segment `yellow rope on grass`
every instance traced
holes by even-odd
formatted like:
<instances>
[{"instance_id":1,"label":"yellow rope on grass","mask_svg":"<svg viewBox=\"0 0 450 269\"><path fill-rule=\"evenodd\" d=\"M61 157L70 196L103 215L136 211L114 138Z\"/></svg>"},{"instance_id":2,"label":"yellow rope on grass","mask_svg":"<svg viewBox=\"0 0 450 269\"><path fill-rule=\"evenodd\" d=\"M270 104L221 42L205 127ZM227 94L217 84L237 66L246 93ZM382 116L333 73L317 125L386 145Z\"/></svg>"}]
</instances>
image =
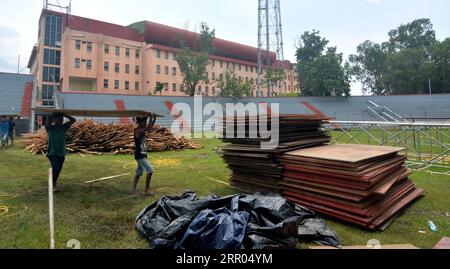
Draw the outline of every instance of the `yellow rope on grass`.
<instances>
[{"instance_id":1,"label":"yellow rope on grass","mask_svg":"<svg viewBox=\"0 0 450 269\"><path fill-rule=\"evenodd\" d=\"M169 167L167 166L177 167L181 165L181 162L179 160L168 158L163 159L162 157L162 159L158 159L154 161L153 160L153 164L157 167Z\"/></svg>"},{"instance_id":2,"label":"yellow rope on grass","mask_svg":"<svg viewBox=\"0 0 450 269\"><path fill-rule=\"evenodd\" d=\"M30 208L26 207L28 206L18 207L13 206L15 207L0 206L0 217L4 218L9 217L16 216L25 213ZM9 210L14 208L22 208L22 210L16 213L8 214L11 211Z\"/></svg>"}]
</instances>

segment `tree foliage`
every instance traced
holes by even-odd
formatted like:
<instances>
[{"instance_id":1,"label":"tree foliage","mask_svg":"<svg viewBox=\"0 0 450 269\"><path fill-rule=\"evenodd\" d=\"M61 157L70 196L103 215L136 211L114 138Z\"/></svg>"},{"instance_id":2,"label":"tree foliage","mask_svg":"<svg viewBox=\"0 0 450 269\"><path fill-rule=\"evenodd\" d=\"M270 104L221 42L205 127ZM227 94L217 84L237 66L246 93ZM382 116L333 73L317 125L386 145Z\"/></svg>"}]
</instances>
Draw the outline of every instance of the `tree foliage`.
<instances>
[{"instance_id":1,"label":"tree foliage","mask_svg":"<svg viewBox=\"0 0 450 269\"><path fill-rule=\"evenodd\" d=\"M343 55L337 52L337 47L327 47L329 41L322 37L318 31L313 30L312 32L307 31L302 36L296 53L297 61L297 69L298 75L302 82L301 87L302 94L306 96L331 96L333 95L350 97L350 80L349 71L343 64Z\"/></svg>"},{"instance_id":2,"label":"tree foliage","mask_svg":"<svg viewBox=\"0 0 450 269\"><path fill-rule=\"evenodd\" d=\"M253 87L252 83L244 81L236 77L235 73L227 71L223 77L217 81L217 85L220 90L220 97L231 97L235 100L238 100L245 96L250 96Z\"/></svg>"},{"instance_id":3,"label":"tree foliage","mask_svg":"<svg viewBox=\"0 0 450 269\"><path fill-rule=\"evenodd\" d=\"M165 87L165 84L160 82L157 82L154 90L154 94L160 93L158 94L162 95L162 93Z\"/></svg>"},{"instance_id":4,"label":"tree foliage","mask_svg":"<svg viewBox=\"0 0 450 269\"><path fill-rule=\"evenodd\" d=\"M190 96L194 96L198 85L202 82L209 83L207 71L207 67L209 64L209 57L215 50L213 43L215 36L215 30L211 30L206 23L202 23L201 28L199 41L197 45L197 49L191 48L188 47L183 40L178 41L181 48L176 57L181 73L183 76L183 86L182 88L185 93Z\"/></svg>"},{"instance_id":5,"label":"tree foliage","mask_svg":"<svg viewBox=\"0 0 450 269\"><path fill-rule=\"evenodd\" d=\"M358 46L357 53L349 57L349 61L351 65L351 73L363 86L363 91L377 95L402 94L418 94L429 93L429 79L432 83L433 93L439 93L450 92L450 79L449 75L450 67L450 40L438 41L430 19L418 19L410 23L400 26L396 29L389 32L389 41L380 44L369 41L366 41Z\"/></svg>"},{"instance_id":6,"label":"tree foliage","mask_svg":"<svg viewBox=\"0 0 450 269\"><path fill-rule=\"evenodd\" d=\"M275 94L274 87L285 79L286 75L284 70L281 68L276 68L274 69L269 69L265 76L265 81L270 81L270 96L274 96Z\"/></svg>"}]
</instances>

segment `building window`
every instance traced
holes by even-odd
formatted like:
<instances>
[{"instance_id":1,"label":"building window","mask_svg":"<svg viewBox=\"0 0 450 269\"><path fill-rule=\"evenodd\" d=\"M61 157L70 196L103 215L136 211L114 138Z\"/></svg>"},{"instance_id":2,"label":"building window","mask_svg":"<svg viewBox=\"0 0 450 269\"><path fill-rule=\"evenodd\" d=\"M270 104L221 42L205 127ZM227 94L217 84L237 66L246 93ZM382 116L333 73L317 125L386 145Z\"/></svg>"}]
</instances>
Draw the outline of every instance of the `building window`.
<instances>
[{"instance_id":1,"label":"building window","mask_svg":"<svg viewBox=\"0 0 450 269\"><path fill-rule=\"evenodd\" d=\"M156 51L156 54L157 58L161 58L161 52L158 48Z\"/></svg>"},{"instance_id":2,"label":"building window","mask_svg":"<svg viewBox=\"0 0 450 269\"><path fill-rule=\"evenodd\" d=\"M221 74L219 76L219 80L223 80L224 76L225 75Z\"/></svg>"},{"instance_id":3,"label":"building window","mask_svg":"<svg viewBox=\"0 0 450 269\"><path fill-rule=\"evenodd\" d=\"M161 67L162 66L158 65L156 67L156 72L157 74L161 74Z\"/></svg>"},{"instance_id":4,"label":"building window","mask_svg":"<svg viewBox=\"0 0 450 269\"><path fill-rule=\"evenodd\" d=\"M87 42L87 50L88 52L92 52L92 42Z\"/></svg>"},{"instance_id":5,"label":"building window","mask_svg":"<svg viewBox=\"0 0 450 269\"><path fill-rule=\"evenodd\" d=\"M79 69L81 65L81 59L79 58L75 58L75 68Z\"/></svg>"},{"instance_id":6,"label":"building window","mask_svg":"<svg viewBox=\"0 0 450 269\"><path fill-rule=\"evenodd\" d=\"M115 47L115 54L116 56L120 56L120 47Z\"/></svg>"},{"instance_id":7,"label":"building window","mask_svg":"<svg viewBox=\"0 0 450 269\"><path fill-rule=\"evenodd\" d=\"M172 69L172 75L175 76L177 75L177 69L178 68L174 67Z\"/></svg>"},{"instance_id":8,"label":"building window","mask_svg":"<svg viewBox=\"0 0 450 269\"><path fill-rule=\"evenodd\" d=\"M169 58L169 52L166 51L165 54L165 59L168 60Z\"/></svg>"},{"instance_id":9,"label":"building window","mask_svg":"<svg viewBox=\"0 0 450 269\"><path fill-rule=\"evenodd\" d=\"M214 87L212 87L212 96L215 96L216 94L216 88Z\"/></svg>"},{"instance_id":10,"label":"building window","mask_svg":"<svg viewBox=\"0 0 450 269\"><path fill-rule=\"evenodd\" d=\"M43 69L43 82L50 82L59 83L60 81L60 68L54 67L50 67L44 66Z\"/></svg>"},{"instance_id":11,"label":"building window","mask_svg":"<svg viewBox=\"0 0 450 269\"><path fill-rule=\"evenodd\" d=\"M109 45L104 45L104 52L105 54L109 54L110 49Z\"/></svg>"},{"instance_id":12,"label":"building window","mask_svg":"<svg viewBox=\"0 0 450 269\"><path fill-rule=\"evenodd\" d=\"M248 72L248 67L249 66L245 65L245 71Z\"/></svg>"},{"instance_id":13,"label":"building window","mask_svg":"<svg viewBox=\"0 0 450 269\"><path fill-rule=\"evenodd\" d=\"M125 90L129 90L129 85L130 87L129 82L129 81L125 81Z\"/></svg>"},{"instance_id":14,"label":"building window","mask_svg":"<svg viewBox=\"0 0 450 269\"><path fill-rule=\"evenodd\" d=\"M205 89L205 95L208 96L209 96L209 86L206 86Z\"/></svg>"},{"instance_id":15,"label":"building window","mask_svg":"<svg viewBox=\"0 0 450 269\"><path fill-rule=\"evenodd\" d=\"M178 84L174 83L172 85L172 91L175 92L177 91L177 85Z\"/></svg>"},{"instance_id":16,"label":"building window","mask_svg":"<svg viewBox=\"0 0 450 269\"><path fill-rule=\"evenodd\" d=\"M125 57L130 57L130 49L129 48L125 48L127 49L124 51L126 51L125 55L127 56Z\"/></svg>"},{"instance_id":17,"label":"building window","mask_svg":"<svg viewBox=\"0 0 450 269\"><path fill-rule=\"evenodd\" d=\"M75 42L75 46L76 50L80 50L81 48L81 41L80 40L76 40Z\"/></svg>"},{"instance_id":18,"label":"building window","mask_svg":"<svg viewBox=\"0 0 450 269\"><path fill-rule=\"evenodd\" d=\"M212 72L212 79L215 80L216 78L216 73L214 72Z\"/></svg>"},{"instance_id":19,"label":"building window","mask_svg":"<svg viewBox=\"0 0 450 269\"><path fill-rule=\"evenodd\" d=\"M55 47L59 48L61 47L62 25L62 18L61 16L51 15L49 14L45 16L45 30L44 45L50 47Z\"/></svg>"},{"instance_id":20,"label":"building window","mask_svg":"<svg viewBox=\"0 0 450 269\"><path fill-rule=\"evenodd\" d=\"M177 59L176 60L177 53L175 52L173 52L173 60L176 61Z\"/></svg>"},{"instance_id":21,"label":"building window","mask_svg":"<svg viewBox=\"0 0 450 269\"><path fill-rule=\"evenodd\" d=\"M140 66L136 65L138 66L135 66L135 74L138 75L140 74Z\"/></svg>"},{"instance_id":22,"label":"building window","mask_svg":"<svg viewBox=\"0 0 450 269\"><path fill-rule=\"evenodd\" d=\"M49 49L44 49L44 64L55 65L60 65L61 61L61 51Z\"/></svg>"},{"instance_id":23,"label":"building window","mask_svg":"<svg viewBox=\"0 0 450 269\"><path fill-rule=\"evenodd\" d=\"M104 62L104 70L105 72L109 72L109 62Z\"/></svg>"},{"instance_id":24,"label":"building window","mask_svg":"<svg viewBox=\"0 0 450 269\"><path fill-rule=\"evenodd\" d=\"M41 98L43 102L42 102L44 106L53 106L53 102L54 88L56 86L51 85L47 85L43 84L42 87Z\"/></svg>"},{"instance_id":25,"label":"building window","mask_svg":"<svg viewBox=\"0 0 450 269\"><path fill-rule=\"evenodd\" d=\"M223 68L223 61L220 61L220 68Z\"/></svg>"},{"instance_id":26,"label":"building window","mask_svg":"<svg viewBox=\"0 0 450 269\"><path fill-rule=\"evenodd\" d=\"M117 63L115 65L115 73L119 73L120 71L120 65L121 64Z\"/></svg>"},{"instance_id":27,"label":"building window","mask_svg":"<svg viewBox=\"0 0 450 269\"><path fill-rule=\"evenodd\" d=\"M252 65L251 67L251 73L253 73L253 69L254 69Z\"/></svg>"},{"instance_id":28,"label":"building window","mask_svg":"<svg viewBox=\"0 0 450 269\"><path fill-rule=\"evenodd\" d=\"M109 80L108 79L104 79L104 83L103 87L104 89L108 89L109 87Z\"/></svg>"},{"instance_id":29,"label":"building window","mask_svg":"<svg viewBox=\"0 0 450 269\"><path fill-rule=\"evenodd\" d=\"M119 89L120 85L120 84L119 80L115 80L115 84L114 87L117 91Z\"/></svg>"},{"instance_id":30,"label":"building window","mask_svg":"<svg viewBox=\"0 0 450 269\"><path fill-rule=\"evenodd\" d=\"M92 60L87 60L86 62L86 66L87 70L91 70L92 68Z\"/></svg>"},{"instance_id":31,"label":"building window","mask_svg":"<svg viewBox=\"0 0 450 269\"><path fill-rule=\"evenodd\" d=\"M140 83L139 82L135 82L135 90L138 91L140 90Z\"/></svg>"},{"instance_id":32,"label":"building window","mask_svg":"<svg viewBox=\"0 0 450 269\"><path fill-rule=\"evenodd\" d=\"M229 69L230 67L230 63L228 61L226 64L226 68Z\"/></svg>"},{"instance_id":33,"label":"building window","mask_svg":"<svg viewBox=\"0 0 450 269\"><path fill-rule=\"evenodd\" d=\"M138 59L140 58L140 50L137 49L135 53L135 58Z\"/></svg>"},{"instance_id":34,"label":"building window","mask_svg":"<svg viewBox=\"0 0 450 269\"><path fill-rule=\"evenodd\" d=\"M249 80L249 78L247 76L245 79L245 82L248 82Z\"/></svg>"},{"instance_id":35,"label":"building window","mask_svg":"<svg viewBox=\"0 0 450 269\"><path fill-rule=\"evenodd\" d=\"M130 73L130 66L131 65L127 64L125 66L125 73L128 74Z\"/></svg>"},{"instance_id":36,"label":"building window","mask_svg":"<svg viewBox=\"0 0 450 269\"><path fill-rule=\"evenodd\" d=\"M165 75L169 75L169 67L167 66L165 66Z\"/></svg>"},{"instance_id":37,"label":"building window","mask_svg":"<svg viewBox=\"0 0 450 269\"><path fill-rule=\"evenodd\" d=\"M165 87L165 91L169 91L169 83L165 83L164 85Z\"/></svg>"}]
</instances>

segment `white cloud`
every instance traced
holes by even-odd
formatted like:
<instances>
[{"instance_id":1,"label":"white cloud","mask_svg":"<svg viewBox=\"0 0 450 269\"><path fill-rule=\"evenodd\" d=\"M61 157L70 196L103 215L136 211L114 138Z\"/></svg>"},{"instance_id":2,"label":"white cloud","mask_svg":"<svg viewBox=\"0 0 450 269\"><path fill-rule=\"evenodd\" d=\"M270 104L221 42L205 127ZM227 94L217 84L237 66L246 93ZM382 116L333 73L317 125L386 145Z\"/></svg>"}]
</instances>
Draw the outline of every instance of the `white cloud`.
<instances>
[{"instance_id":1,"label":"white cloud","mask_svg":"<svg viewBox=\"0 0 450 269\"><path fill-rule=\"evenodd\" d=\"M384 1L382 0L368 0L368 3L371 4L380 4Z\"/></svg>"}]
</instances>

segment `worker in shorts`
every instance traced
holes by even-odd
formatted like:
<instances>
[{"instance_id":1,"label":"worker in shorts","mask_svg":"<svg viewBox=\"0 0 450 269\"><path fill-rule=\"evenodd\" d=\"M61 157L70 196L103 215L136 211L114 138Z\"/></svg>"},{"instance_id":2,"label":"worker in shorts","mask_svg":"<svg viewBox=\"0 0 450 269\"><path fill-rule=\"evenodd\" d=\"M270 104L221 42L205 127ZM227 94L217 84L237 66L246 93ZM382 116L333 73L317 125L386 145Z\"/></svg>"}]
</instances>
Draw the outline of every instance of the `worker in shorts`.
<instances>
[{"instance_id":1,"label":"worker in shorts","mask_svg":"<svg viewBox=\"0 0 450 269\"><path fill-rule=\"evenodd\" d=\"M14 144L14 140L15 132L14 134L16 124L13 117L10 117L9 120L9 129L8 136L11 142L12 147Z\"/></svg>"},{"instance_id":2,"label":"worker in shorts","mask_svg":"<svg viewBox=\"0 0 450 269\"><path fill-rule=\"evenodd\" d=\"M134 153L137 164L136 174L134 178L132 190L133 194L137 194L137 187L140 179L143 175L145 171L147 174L145 191L145 195L150 196L154 194L150 189L150 185L154 170L148 160L147 147L146 138L146 134L152 130L156 121L156 117L152 116L150 119L146 117L137 118L136 120L138 127L134 131L135 152Z\"/></svg>"},{"instance_id":3,"label":"worker in shorts","mask_svg":"<svg viewBox=\"0 0 450 269\"><path fill-rule=\"evenodd\" d=\"M8 143L9 126L9 122L7 118L8 117L2 116L0 118L0 132L1 148L4 149L5 149Z\"/></svg>"}]
</instances>

